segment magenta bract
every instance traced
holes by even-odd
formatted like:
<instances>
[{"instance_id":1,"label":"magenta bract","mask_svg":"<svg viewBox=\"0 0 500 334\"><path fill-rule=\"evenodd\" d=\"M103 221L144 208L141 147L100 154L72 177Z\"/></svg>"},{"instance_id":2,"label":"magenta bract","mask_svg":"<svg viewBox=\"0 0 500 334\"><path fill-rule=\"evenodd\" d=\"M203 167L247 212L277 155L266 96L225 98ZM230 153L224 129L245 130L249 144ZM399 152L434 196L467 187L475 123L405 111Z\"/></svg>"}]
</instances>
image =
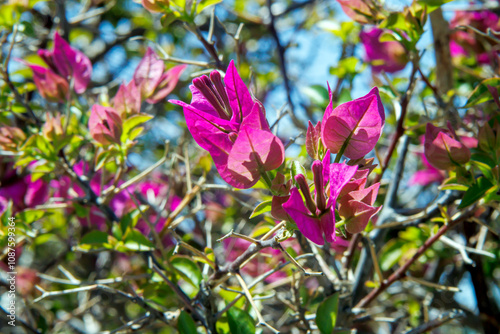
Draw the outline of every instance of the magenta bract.
<instances>
[{"instance_id":1,"label":"magenta bract","mask_svg":"<svg viewBox=\"0 0 500 334\"><path fill-rule=\"evenodd\" d=\"M362 232L366 227L371 217L380 211L381 207L372 207L376 199L380 185L380 183L376 183L368 188L364 188L350 192L341 197L339 201L339 214L346 222L346 231L352 234Z\"/></svg>"},{"instance_id":2,"label":"magenta bract","mask_svg":"<svg viewBox=\"0 0 500 334\"><path fill-rule=\"evenodd\" d=\"M146 52L146 53L134 72L133 80L140 91L142 99L147 99L147 102L153 104L158 102L166 97L175 87L181 74L186 67L186 65L178 65L165 72L165 65L163 60L159 59L156 53L149 47Z\"/></svg>"},{"instance_id":3,"label":"magenta bract","mask_svg":"<svg viewBox=\"0 0 500 334\"><path fill-rule=\"evenodd\" d=\"M105 107L95 104L92 108L88 125L91 136L98 142L103 145L108 145L114 143L118 144L121 142L122 126L122 121L119 115L113 108Z\"/></svg>"},{"instance_id":4,"label":"magenta bract","mask_svg":"<svg viewBox=\"0 0 500 334\"><path fill-rule=\"evenodd\" d=\"M379 41L380 38L384 32L384 30L376 28L371 28L360 32L360 38L366 53L366 60L371 63L373 72L380 72L382 71L390 73L399 71L405 68L408 61L407 51L405 49L402 44L396 41Z\"/></svg>"},{"instance_id":5,"label":"magenta bract","mask_svg":"<svg viewBox=\"0 0 500 334\"><path fill-rule=\"evenodd\" d=\"M470 150L459 140L449 124L449 130L438 128L428 122L426 129L424 147L424 154L430 164L436 168L446 170L461 165L469 161L471 156Z\"/></svg>"},{"instance_id":6,"label":"magenta bract","mask_svg":"<svg viewBox=\"0 0 500 334\"><path fill-rule=\"evenodd\" d=\"M284 161L284 147L280 140L275 136L271 132L265 116L265 109L259 101L253 99L245 84L239 75L233 62L231 61L223 82L219 71L213 71L210 75L210 79L206 76L195 78L190 88L193 93L190 105L182 101L171 100L171 102L183 107L186 123L194 139L199 145L210 153L221 176L226 182L235 187L243 189L252 187L259 179L261 172L277 168Z\"/></svg>"},{"instance_id":7,"label":"magenta bract","mask_svg":"<svg viewBox=\"0 0 500 334\"><path fill-rule=\"evenodd\" d=\"M83 93L86 89L90 81L92 70L92 65L89 59L81 52L73 48L56 32L54 38L54 46L52 51L43 49L38 51L38 54L50 68L46 68L38 65L27 63L21 60L25 64L33 70L33 78L40 94L49 101L62 102L67 98L69 89L69 81L73 80L74 91L79 94Z\"/></svg>"},{"instance_id":8,"label":"magenta bract","mask_svg":"<svg viewBox=\"0 0 500 334\"><path fill-rule=\"evenodd\" d=\"M368 17L372 16L372 12L368 6L365 0L337 0L341 6L344 13L355 21L362 23L368 23L367 15Z\"/></svg>"},{"instance_id":9,"label":"magenta bract","mask_svg":"<svg viewBox=\"0 0 500 334\"><path fill-rule=\"evenodd\" d=\"M56 32L54 38L54 45L52 51L46 50L39 50L38 54L55 73L66 79L72 78L74 81L74 89L76 93L80 94L84 92L89 84L92 72L92 65L88 57L80 51L73 48Z\"/></svg>"},{"instance_id":10,"label":"magenta bract","mask_svg":"<svg viewBox=\"0 0 500 334\"><path fill-rule=\"evenodd\" d=\"M373 149L381 135L385 120L384 109L378 92L378 88L374 87L367 95L349 102L340 105L333 109L332 95L330 93L330 103L327 107L322 121L321 134L323 145L334 153L338 153L344 148L343 155L351 159L358 159L363 157Z\"/></svg>"},{"instance_id":11,"label":"magenta bract","mask_svg":"<svg viewBox=\"0 0 500 334\"><path fill-rule=\"evenodd\" d=\"M283 163L284 157L284 148L280 139L268 131L252 127L246 124L241 126L236 140L228 157L228 168L235 183L248 185L254 183L259 180L260 176L263 171L270 171L278 168Z\"/></svg>"},{"instance_id":12,"label":"magenta bract","mask_svg":"<svg viewBox=\"0 0 500 334\"><path fill-rule=\"evenodd\" d=\"M113 103L114 108L117 113L124 119L132 115L140 113L141 103L141 97L139 89L136 85L134 80L131 80L128 85L121 84L114 98Z\"/></svg>"},{"instance_id":13,"label":"magenta bract","mask_svg":"<svg viewBox=\"0 0 500 334\"><path fill-rule=\"evenodd\" d=\"M335 241L335 213L336 201L343 187L349 182L356 172L358 167L337 163L329 164L329 158L321 162L317 160L313 163L312 170L313 170L315 189L314 200L304 175L298 174L295 179L300 188L292 188L290 197L282 206L287 215L295 222L300 232L308 239L319 245L323 245L325 241L330 243ZM325 185L330 183L330 194L325 194Z\"/></svg>"},{"instance_id":14,"label":"magenta bract","mask_svg":"<svg viewBox=\"0 0 500 334\"><path fill-rule=\"evenodd\" d=\"M20 61L31 68L33 72L33 79L36 86L41 96L49 101L58 102L62 102L68 97L69 87L68 81L64 78L55 73L52 69L43 67L38 65L30 64L21 60Z\"/></svg>"}]
</instances>

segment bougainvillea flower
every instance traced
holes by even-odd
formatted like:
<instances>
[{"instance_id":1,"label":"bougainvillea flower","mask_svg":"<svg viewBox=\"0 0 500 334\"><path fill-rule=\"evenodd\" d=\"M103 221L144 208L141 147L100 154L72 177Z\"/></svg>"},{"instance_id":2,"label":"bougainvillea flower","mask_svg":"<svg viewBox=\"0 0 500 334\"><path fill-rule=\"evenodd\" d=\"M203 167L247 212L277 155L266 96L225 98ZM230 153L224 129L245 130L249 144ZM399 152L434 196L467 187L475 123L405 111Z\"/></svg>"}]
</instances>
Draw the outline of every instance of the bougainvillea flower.
<instances>
[{"instance_id":1,"label":"bougainvillea flower","mask_svg":"<svg viewBox=\"0 0 500 334\"><path fill-rule=\"evenodd\" d=\"M118 114L113 108L105 107L95 104L92 108L88 125L91 136L98 142L103 145L108 145L114 143L118 144L121 142L122 126L122 120Z\"/></svg>"},{"instance_id":2,"label":"bougainvillea flower","mask_svg":"<svg viewBox=\"0 0 500 334\"><path fill-rule=\"evenodd\" d=\"M362 23L368 23L367 15L368 17L372 16L372 12L367 4L367 1L363 0L337 0L341 6L344 13L355 21Z\"/></svg>"},{"instance_id":3,"label":"bougainvillea flower","mask_svg":"<svg viewBox=\"0 0 500 334\"><path fill-rule=\"evenodd\" d=\"M326 242L332 243L335 239L335 211L336 201L342 189L351 179L354 175L358 167L337 163L329 164L329 159L322 162L318 160L314 161L312 168L314 179L315 192L313 197L306 179L303 174L299 174L294 178L300 188L293 187L291 191L290 198L281 206L295 223L300 232L307 238L318 245L322 245ZM325 191L325 185L330 182L330 193L328 197Z\"/></svg>"},{"instance_id":4,"label":"bougainvillea flower","mask_svg":"<svg viewBox=\"0 0 500 334\"><path fill-rule=\"evenodd\" d=\"M334 153L338 153L343 150L343 155L351 159L358 159L363 157L373 149L381 135L385 120L384 108L379 95L377 87L374 87L367 95L349 102L344 103L338 106L334 110L333 106L332 95L330 92L330 102L326 109L323 119L321 129L321 136L323 145Z\"/></svg>"},{"instance_id":5,"label":"bougainvillea flower","mask_svg":"<svg viewBox=\"0 0 500 334\"><path fill-rule=\"evenodd\" d=\"M221 177L232 186L243 189L252 187L259 179L261 172L277 168L284 161L284 147L280 140L275 136L271 132L265 116L265 109L259 101L253 99L245 84L239 75L233 62L231 61L223 81L219 71L213 71L210 75L210 79L206 76L195 78L190 88L192 92L192 99L190 104L175 100L169 101L183 107L186 123L194 139L201 147L209 152Z\"/></svg>"},{"instance_id":6,"label":"bougainvillea flower","mask_svg":"<svg viewBox=\"0 0 500 334\"><path fill-rule=\"evenodd\" d=\"M452 32L450 36L450 49L452 57L474 55L480 64L486 64L491 62L492 58L492 54L489 54L487 46L488 42L480 38L477 33L469 29L465 30L456 28L460 26L468 26L486 34L488 29L496 31L500 30L500 19L498 15L491 11L484 10L482 11L456 11L455 16L450 22L450 28ZM498 50L494 52L496 54Z\"/></svg>"},{"instance_id":7,"label":"bougainvillea flower","mask_svg":"<svg viewBox=\"0 0 500 334\"><path fill-rule=\"evenodd\" d=\"M179 78L186 66L187 65L178 65L165 72L165 62L158 58L157 54L149 46L143 58L138 65L134 73L133 78L135 84L140 90L142 98L146 100L149 103L153 104L158 102L167 96L175 87Z\"/></svg>"},{"instance_id":8,"label":"bougainvillea flower","mask_svg":"<svg viewBox=\"0 0 500 334\"><path fill-rule=\"evenodd\" d=\"M79 94L83 93L86 89L90 81L92 72L92 65L89 59L85 54L78 50L73 48L56 32L54 38L54 45L52 51L46 50L39 50L38 54L55 73L66 79L72 78L75 92Z\"/></svg>"},{"instance_id":9,"label":"bougainvillea flower","mask_svg":"<svg viewBox=\"0 0 500 334\"><path fill-rule=\"evenodd\" d=\"M171 93L177 84L179 78L184 70L188 65L178 65L173 67L167 71L163 73L155 90L153 94L145 100L149 103L153 104L157 103L164 99L167 95Z\"/></svg>"},{"instance_id":10,"label":"bougainvillea flower","mask_svg":"<svg viewBox=\"0 0 500 334\"><path fill-rule=\"evenodd\" d=\"M430 123L428 123L426 129L424 147L424 154L430 164L436 168L446 170L464 164L470 160L471 155L470 151L460 140L456 135L450 125L448 124L449 129L447 130L436 127Z\"/></svg>"},{"instance_id":11,"label":"bougainvillea flower","mask_svg":"<svg viewBox=\"0 0 500 334\"><path fill-rule=\"evenodd\" d=\"M20 60L23 63L31 68L33 72L33 79L38 91L41 96L49 101L56 102L61 102L65 101L68 96L69 89L69 85L67 80L61 76L55 73L52 69L43 67L38 65L30 64Z\"/></svg>"},{"instance_id":12,"label":"bougainvillea flower","mask_svg":"<svg viewBox=\"0 0 500 334\"><path fill-rule=\"evenodd\" d=\"M122 119L125 119L132 115L140 113L141 103L141 94L133 79L127 85L121 84L113 100L113 105L116 112L120 115Z\"/></svg>"},{"instance_id":13,"label":"bougainvillea flower","mask_svg":"<svg viewBox=\"0 0 500 334\"><path fill-rule=\"evenodd\" d=\"M377 73L382 71L390 73L399 71L405 68L408 61L407 51L405 49L402 44L396 41L380 41L380 38L384 32L384 30L376 28L370 28L362 31L360 34L360 38L366 53L366 61L371 62L372 71Z\"/></svg>"},{"instance_id":14,"label":"bougainvillea flower","mask_svg":"<svg viewBox=\"0 0 500 334\"><path fill-rule=\"evenodd\" d=\"M365 229L371 217L380 211L381 207L372 207L376 199L380 185L380 183L377 183L369 187L347 193L339 199L339 215L346 221L345 228L346 226L346 231L352 234L361 232Z\"/></svg>"}]
</instances>

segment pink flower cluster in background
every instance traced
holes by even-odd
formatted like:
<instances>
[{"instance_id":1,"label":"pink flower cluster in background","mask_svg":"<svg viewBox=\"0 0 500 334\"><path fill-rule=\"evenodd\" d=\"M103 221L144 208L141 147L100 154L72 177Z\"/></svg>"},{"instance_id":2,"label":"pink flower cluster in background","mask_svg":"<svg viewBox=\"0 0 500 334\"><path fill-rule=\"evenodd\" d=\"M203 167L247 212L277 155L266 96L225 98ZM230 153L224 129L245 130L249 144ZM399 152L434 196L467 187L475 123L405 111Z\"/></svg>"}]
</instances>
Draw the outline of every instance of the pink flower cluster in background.
<instances>
[{"instance_id":1,"label":"pink flower cluster in background","mask_svg":"<svg viewBox=\"0 0 500 334\"><path fill-rule=\"evenodd\" d=\"M488 28L496 31L500 31L500 19L498 15L490 11L485 10L481 11L457 11L450 23L450 29L452 30L450 46L450 50L453 57L474 55L480 64L484 64L491 63L498 53L498 48L492 48L489 43L486 43L476 32L464 26L469 26L483 33L487 33Z\"/></svg>"},{"instance_id":2,"label":"pink flower cluster in background","mask_svg":"<svg viewBox=\"0 0 500 334\"><path fill-rule=\"evenodd\" d=\"M408 61L408 54L402 44L396 41L380 41L380 37L384 34L384 30L374 27L363 30L360 34L360 38L365 50L366 55L365 60L371 63L372 71L376 73L384 71L384 72L391 73L399 71L405 68Z\"/></svg>"}]
</instances>

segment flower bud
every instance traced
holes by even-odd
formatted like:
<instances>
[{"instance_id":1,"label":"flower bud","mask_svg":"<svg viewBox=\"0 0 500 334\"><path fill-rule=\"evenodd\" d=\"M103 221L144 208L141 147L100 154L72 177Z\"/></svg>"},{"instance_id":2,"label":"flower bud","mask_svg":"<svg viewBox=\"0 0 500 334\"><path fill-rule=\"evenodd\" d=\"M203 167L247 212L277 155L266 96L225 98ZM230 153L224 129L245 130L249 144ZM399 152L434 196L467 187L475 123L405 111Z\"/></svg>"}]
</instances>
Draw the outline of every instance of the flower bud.
<instances>
[{"instance_id":1,"label":"flower bud","mask_svg":"<svg viewBox=\"0 0 500 334\"><path fill-rule=\"evenodd\" d=\"M470 150L462 143L456 135L451 127L447 130L435 127L430 123L428 123L426 129L424 147L424 154L430 164L436 168L445 170L461 165L469 161L471 156Z\"/></svg>"},{"instance_id":2,"label":"flower bud","mask_svg":"<svg viewBox=\"0 0 500 334\"><path fill-rule=\"evenodd\" d=\"M103 145L109 145L113 143L119 144L121 143L122 125L122 121L119 115L113 108L100 106L96 104L92 108L88 125L91 136L98 142Z\"/></svg>"}]
</instances>

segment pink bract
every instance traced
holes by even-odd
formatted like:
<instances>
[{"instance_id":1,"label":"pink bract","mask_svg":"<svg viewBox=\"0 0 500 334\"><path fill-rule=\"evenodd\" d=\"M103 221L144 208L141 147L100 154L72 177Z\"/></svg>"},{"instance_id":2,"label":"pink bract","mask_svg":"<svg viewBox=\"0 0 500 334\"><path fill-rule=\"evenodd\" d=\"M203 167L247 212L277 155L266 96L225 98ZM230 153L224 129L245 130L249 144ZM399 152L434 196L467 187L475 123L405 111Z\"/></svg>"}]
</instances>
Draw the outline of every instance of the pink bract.
<instances>
[{"instance_id":1,"label":"pink bract","mask_svg":"<svg viewBox=\"0 0 500 334\"><path fill-rule=\"evenodd\" d=\"M159 59L156 53L149 46L143 58L138 65L134 73L133 79L137 87L139 88L142 98L147 100L148 103L154 104L164 99L175 87L181 74L186 67L186 65L178 65L165 72L165 65L163 60Z\"/></svg>"},{"instance_id":2,"label":"pink bract","mask_svg":"<svg viewBox=\"0 0 500 334\"><path fill-rule=\"evenodd\" d=\"M108 145L114 143L118 144L121 142L122 126L122 121L119 115L113 108L105 107L95 104L92 108L88 125L91 136L98 142L103 145Z\"/></svg>"},{"instance_id":3,"label":"pink bract","mask_svg":"<svg viewBox=\"0 0 500 334\"><path fill-rule=\"evenodd\" d=\"M374 87L367 95L349 102L341 104L334 109L332 99L326 109L322 123L321 134L323 145L334 153L339 153L343 147L343 155L351 159L358 159L363 157L373 149L381 135L385 120L384 108L379 95L377 87Z\"/></svg>"},{"instance_id":4,"label":"pink bract","mask_svg":"<svg viewBox=\"0 0 500 334\"><path fill-rule=\"evenodd\" d=\"M426 128L424 148L424 154L430 164L436 168L446 170L463 164L469 161L471 156L470 150L459 140L451 127L447 130L436 127L430 123L428 123Z\"/></svg>"},{"instance_id":5,"label":"pink bract","mask_svg":"<svg viewBox=\"0 0 500 334\"><path fill-rule=\"evenodd\" d=\"M405 68L408 61L407 51L405 49L402 44L396 41L379 41L384 32L384 30L376 28L370 28L362 31L360 34L360 38L366 53L366 60L372 64L372 70L377 73L382 71L390 73L399 71Z\"/></svg>"}]
</instances>

